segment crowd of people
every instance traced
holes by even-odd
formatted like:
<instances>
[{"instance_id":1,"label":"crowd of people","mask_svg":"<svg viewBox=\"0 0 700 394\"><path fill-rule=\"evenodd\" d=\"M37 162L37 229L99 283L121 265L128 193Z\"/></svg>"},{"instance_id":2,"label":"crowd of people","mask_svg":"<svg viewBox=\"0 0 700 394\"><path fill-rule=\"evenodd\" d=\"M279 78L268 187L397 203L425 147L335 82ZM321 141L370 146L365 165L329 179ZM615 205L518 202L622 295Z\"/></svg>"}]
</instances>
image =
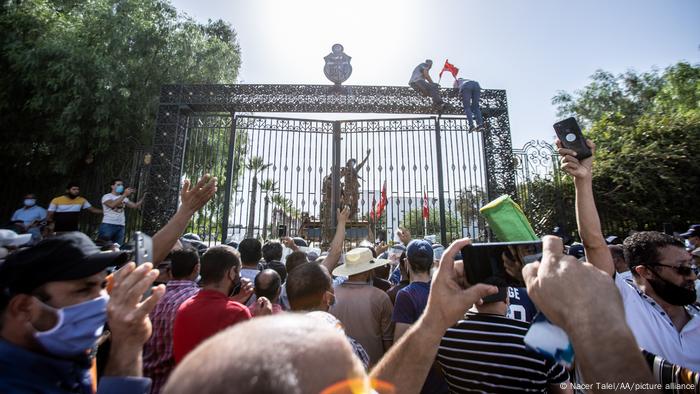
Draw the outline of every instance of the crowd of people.
<instances>
[{"instance_id":1,"label":"crowd of people","mask_svg":"<svg viewBox=\"0 0 700 394\"><path fill-rule=\"evenodd\" d=\"M460 251L472 241L459 238L447 247L416 238L403 228L395 245L356 246L346 251L345 229L352 212L348 206L336 212L337 226L328 250L319 255L289 237L265 242L251 238L235 243L207 246L183 234L192 216L216 194L216 179L206 175L195 184L183 183L180 207L168 223L153 236L152 262L135 265L127 253L111 245L103 250L77 228L76 212L92 208L70 184L66 195L53 200L46 214L29 194L14 217L27 233L2 232L0 239L8 254L0 265L0 393L182 393L205 392L270 393L366 393L563 392L623 389L651 392L697 392L700 367L700 309L697 296L700 225L694 225L680 238L654 231L635 232L624 240L603 237L592 190L593 157L578 161L573 151L558 147L563 169L574 178L580 247L566 248L562 237L545 235L540 261L528 264L514 259L508 284L498 278L470 284L465 268ZM538 312L565 332L575 352L574 365L565 365L526 344L525 338ZM123 208L138 208L121 180L115 180L102 200L105 219L97 237L119 244L123 239ZM53 235L30 232L45 221L54 225Z\"/></svg>"}]
</instances>

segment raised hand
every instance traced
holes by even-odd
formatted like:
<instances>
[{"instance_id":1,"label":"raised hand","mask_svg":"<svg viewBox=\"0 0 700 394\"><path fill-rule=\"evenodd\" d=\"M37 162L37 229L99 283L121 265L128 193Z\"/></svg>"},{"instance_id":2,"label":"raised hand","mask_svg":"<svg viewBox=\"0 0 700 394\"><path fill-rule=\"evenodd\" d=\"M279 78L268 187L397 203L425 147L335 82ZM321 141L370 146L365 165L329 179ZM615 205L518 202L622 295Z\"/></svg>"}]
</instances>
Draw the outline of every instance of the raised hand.
<instances>
[{"instance_id":1,"label":"raised hand","mask_svg":"<svg viewBox=\"0 0 700 394\"><path fill-rule=\"evenodd\" d=\"M576 152L572 150L563 147L560 140L558 138L555 142L559 156L560 154L561 169L573 177L579 179L586 179L592 177L592 171L593 159L595 152L595 144L590 140L586 140L586 143L591 150L593 154L591 157L579 161L576 157Z\"/></svg>"},{"instance_id":2,"label":"raised hand","mask_svg":"<svg viewBox=\"0 0 700 394\"><path fill-rule=\"evenodd\" d=\"M405 245L406 245L411 241L412 237L410 231L406 228L401 226L397 232L397 234L401 242Z\"/></svg>"},{"instance_id":3,"label":"raised hand","mask_svg":"<svg viewBox=\"0 0 700 394\"><path fill-rule=\"evenodd\" d=\"M343 206L342 211L339 207L337 210L337 220L338 224L343 223L343 226L348 221L350 214L350 210L349 206Z\"/></svg>"},{"instance_id":4,"label":"raised hand","mask_svg":"<svg viewBox=\"0 0 700 394\"><path fill-rule=\"evenodd\" d=\"M241 303L241 304L245 304L254 292L254 285L249 280L245 278L241 278L241 288L239 293L235 295L230 297L234 301Z\"/></svg>"},{"instance_id":5,"label":"raised hand","mask_svg":"<svg viewBox=\"0 0 700 394\"><path fill-rule=\"evenodd\" d=\"M181 194L181 199L182 207L193 214L204 206L214 195L217 189L217 178L213 177L209 174L206 174L192 187L190 180L186 179L183 184Z\"/></svg>"}]
</instances>

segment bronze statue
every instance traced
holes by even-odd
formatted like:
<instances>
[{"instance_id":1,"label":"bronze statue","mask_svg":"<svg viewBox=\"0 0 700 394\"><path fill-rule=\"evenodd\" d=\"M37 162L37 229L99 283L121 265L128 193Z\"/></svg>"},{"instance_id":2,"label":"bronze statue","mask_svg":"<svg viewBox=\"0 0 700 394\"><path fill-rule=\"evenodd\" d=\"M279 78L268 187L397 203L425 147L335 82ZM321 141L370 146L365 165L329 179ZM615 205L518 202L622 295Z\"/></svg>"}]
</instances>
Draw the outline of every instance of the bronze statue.
<instances>
[{"instance_id":1,"label":"bronze statue","mask_svg":"<svg viewBox=\"0 0 700 394\"><path fill-rule=\"evenodd\" d=\"M372 150L368 148L367 154L361 163L356 166L356 159L351 158L341 170L340 174L344 181L342 188L341 196L342 206L346 205L350 207L350 217L356 217L358 210L359 192L360 184L359 182L362 178L358 175L361 169L366 163Z\"/></svg>"}]
</instances>

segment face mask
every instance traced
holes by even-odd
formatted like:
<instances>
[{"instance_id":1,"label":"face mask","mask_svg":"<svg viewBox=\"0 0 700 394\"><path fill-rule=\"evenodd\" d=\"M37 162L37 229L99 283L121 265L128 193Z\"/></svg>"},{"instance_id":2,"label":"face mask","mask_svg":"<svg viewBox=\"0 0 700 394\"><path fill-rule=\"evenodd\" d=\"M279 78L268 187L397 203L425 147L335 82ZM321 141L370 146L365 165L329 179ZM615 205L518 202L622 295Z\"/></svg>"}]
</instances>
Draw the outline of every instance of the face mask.
<instances>
[{"instance_id":1,"label":"face mask","mask_svg":"<svg viewBox=\"0 0 700 394\"><path fill-rule=\"evenodd\" d=\"M116 193L120 194L124 192L124 186L122 185L117 185L115 189Z\"/></svg>"},{"instance_id":2,"label":"face mask","mask_svg":"<svg viewBox=\"0 0 700 394\"><path fill-rule=\"evenodd\" d=\"M25 199L24 201L24 205L28 207L31 207L35 205L36 204L36 200L34 199Z\"/></svg>"},{"instance_id":3,"label":"face mask","mask_svg":"<svg viewBox=\"0 0 700 394\"><path fill-rule=\"evenodd\" d=\"M660 298L673 305L681 306L690 305L696 301L696 292L694 287L692 290L674 284L660 277L657 273L652 270L652 271L657 278L651 279L647 279L653 289Z\"/></svg>"},{"instance_id":4,"label":"face mask","mask_svg":"<svg viewBox=\"0 0 700 394\"><path fill-rule=\"evenodd\" d=\"M35 333L34 336L47 352L55 356L69 358L83 354L94 346L97 340L101 335L107 318L106 309L109 297L105 295L93 300L57 310L58 314L58 323L51 330Z\"/></svg>"}]
</instances>

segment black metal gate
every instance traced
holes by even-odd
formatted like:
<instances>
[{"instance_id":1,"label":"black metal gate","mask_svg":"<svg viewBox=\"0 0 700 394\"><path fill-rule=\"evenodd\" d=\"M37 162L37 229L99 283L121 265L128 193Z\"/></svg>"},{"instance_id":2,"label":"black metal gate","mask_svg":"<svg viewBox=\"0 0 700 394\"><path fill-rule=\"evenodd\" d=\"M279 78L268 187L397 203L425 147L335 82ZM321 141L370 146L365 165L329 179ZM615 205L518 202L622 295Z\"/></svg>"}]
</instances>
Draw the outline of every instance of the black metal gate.
<instances>
[{"instance_id":1,"label":"black metal gate","mask_svg":"<svg viewBox=\"0 0 700 394\"><path fill-rule=\"evenodd\" d=\"M218 177L221 192L194 217L189 230L210 242L223 242L231 238L276 236L277 224L286 224L289 234L327 242L335 224L335 210L342 202L358 205L349 225L348 238L391 239L399 225L407 227L417 236L433 235L444 244L463 235L482 240L487 238L485 224L478 214L479 206L503 193L515 194L515 177L505 90L484 90L480 104L486 125L482 131L470 132L462 115L461 100L452 89L445 89L440 93L451 106L445 115L408 118L334 121L242 115L239 111L428 114L432 111L430 101L406 87L368 86L344 86L340 89L321 85L172 85L162 87L144 218L144 231L152 233L165 223L177 208L180 185L184 178L196 179L206 172ZM341 177L350 171L350 159L355 159L358 181L341 187ZM383 186L386 182L387 202L383 216L374 218ZM427 200L428 220L423 221L423 206Z\"/></svg>"},{"instance_id":2,"label":"black metal gate","mask_svg":"<svg viewBox=\"0 0 700 394\"><path fill-rule=\"evenodd\" d=\"M351 219L348 238L391 239L400 225L409 228L418 236L433 235L443 243L463 236L486 239L485 224L477 209L488 201L488 186L483 145L483 133L469 131L464 118L426 118L331 121L237 115L191 115L188 121L188 135L182 170L183 177L196 178L207 172L218 176L225 190L192 221L190 230L206 240L219 241L248 237L275 238L277 225L285 224L290 235L318 241L327 240L341 196L338 190L341 170L351 158L358 163L359 186L356 213ZM381 220L370 220L382 197L382 187L386 183L387 204ZM423 221L423 206L427 202L429 220ZM324 213L324 196L330 207Z\"/></svg>"}]
</instances>

